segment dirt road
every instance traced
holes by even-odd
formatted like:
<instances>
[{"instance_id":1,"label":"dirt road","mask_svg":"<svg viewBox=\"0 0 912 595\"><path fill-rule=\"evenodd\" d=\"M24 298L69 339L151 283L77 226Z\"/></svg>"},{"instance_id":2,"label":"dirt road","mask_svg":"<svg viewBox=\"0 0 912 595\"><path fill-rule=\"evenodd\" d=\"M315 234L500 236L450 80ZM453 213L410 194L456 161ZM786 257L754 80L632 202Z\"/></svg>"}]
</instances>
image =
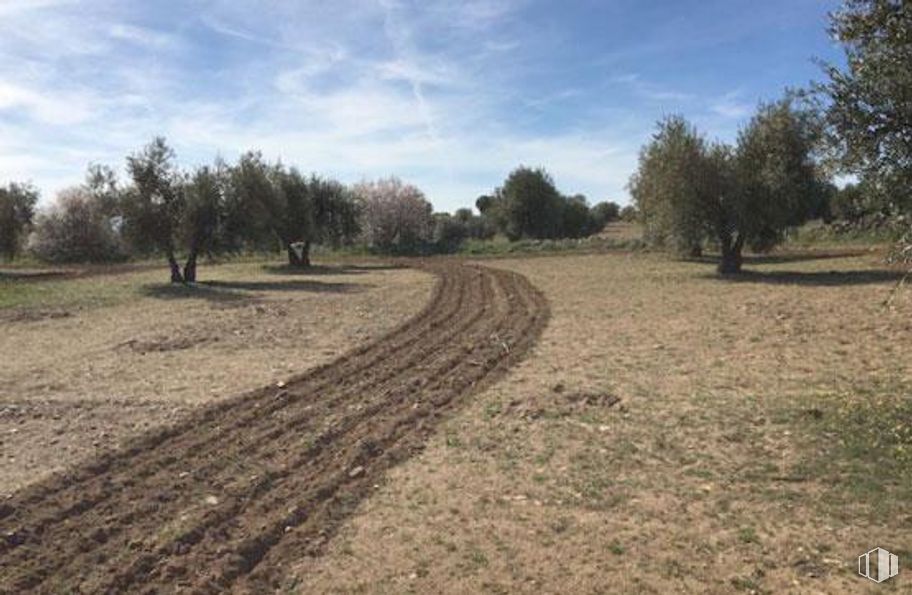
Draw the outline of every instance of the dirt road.
<instances>
[{"instance_id":1,"label":"dirt road","mask_svg":"<svg viewBox=\"0 0 912 595\"><path fill-rule=\"evenodd\" d=\"M268 387L197 411L179 424L139 438L129 446L93 460L76 469L25 489L0 505L0 592L168 592L186 589L193 592L262 592L296 585L306 591L307 577L291 577L283 570L302 555L320 555L329 538L382 478L386 469L420 450L439 420L471 394L491 382L529 350L547 321L548 309L543 295L517 273L440 261L426 267L440 277L431 302L418 316L379 340L281 386Z\"/></svg>"}]
</instances>

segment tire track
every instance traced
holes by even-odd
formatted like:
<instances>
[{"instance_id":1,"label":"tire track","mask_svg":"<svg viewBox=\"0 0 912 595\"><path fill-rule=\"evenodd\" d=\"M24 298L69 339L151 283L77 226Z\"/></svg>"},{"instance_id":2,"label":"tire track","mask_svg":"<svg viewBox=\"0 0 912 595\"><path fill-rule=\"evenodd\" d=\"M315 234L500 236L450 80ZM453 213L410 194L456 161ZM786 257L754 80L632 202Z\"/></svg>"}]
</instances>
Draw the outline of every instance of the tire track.
<instances>
[{"instance_id":1,"label":"tire track","mask_svg":"<svg viewBox=\"0 0 912 595\"><path fill-rule=\"evenodd\" d=\"M441 418L464 401L464 397L490 383L529 350L547 321L548 307L542 295L520 274L450 261L423 265L439 277L431 302L419 315L380 339L295 379L282 389L267 387L206 408L173 427L146 435L129 446L22 491L0 507L0 592L79 592L170 591L187 588L194 592L265 591L281 588L286 564L305 553L318 556L331 536L389 467L419 451Z\"/></svg>"}]
</instances>

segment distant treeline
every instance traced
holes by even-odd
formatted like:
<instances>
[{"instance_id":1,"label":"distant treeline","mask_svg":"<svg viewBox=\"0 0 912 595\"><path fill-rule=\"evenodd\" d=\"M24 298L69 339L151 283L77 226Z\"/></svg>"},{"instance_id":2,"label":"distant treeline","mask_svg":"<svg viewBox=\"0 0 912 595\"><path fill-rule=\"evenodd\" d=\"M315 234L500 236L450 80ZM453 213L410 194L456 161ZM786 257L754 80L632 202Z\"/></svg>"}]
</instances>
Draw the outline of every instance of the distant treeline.
<instances>
[{"instance_id":1,"label":"distant treeline","mask_svg":"<svg viewBox=\"0 0 912 595\"><path fill-rule=\"evenodd\" d=\"M84 185L62 192L52 207L36 214L37 192L28 185L12 184L0 189L0 254L12 257L23 250L51 262L104 261L158 255L168 258L174 281L194 281L198 256L266 249L286 251L290 265L307 267L312 244L335 246L359 244L373 251L402 254L424 254L458 250L465 238L487 239L499 233L511 240L575 238L595 234L613 219L639 219L648 242L694 256L708 247L721 252L720 273L739 273L744 249L768 251L807 219L821 218L837 229L896 228L898 255L912 261L912 43L912 13L905 2L848 1L831 15L829 33L844 46L846 67L823 64L826 81L760 106L732 144L711 141L681 116L666 117L643 149L629 187L634 204L623 209L611 201L590 206L582 195L562 195L545 169L520 167L510 173L502 186L476 200L477 214L470 209L435 214L421 190L394 178L363 182L351 187L277 163L267 163L258 152L245 153L234 165L222 161L187 172L176 167L173 152L160 137L126 160L130 179L122 185L109 167L92 165ZM836 174L853 176L854 181L840 190L831 182Z\"/></svg>"},{"instance_id":2,"label":"distant treeline","mask_svg":"<svg viewBox=\"0 0 912 595\"><path fill-rule=\"evenodd\" d=\"M378 253L409 255L456 251L466 238L488 239L501 232L511 239L580 237L597 232L622 213L618 204L605 202L590 208L584 197L560 195L546 171L520 167L510 175L503 187L478 200L480 215L464 207L453 214L435 213L421 190L394 177L348 185L315 175L305 175L293 167L265 161L259 152L248 152L231 165L223 160L187 172L177 167L174 152L161 137L125 159L129 179L123 183L109 166L90 164L84 184L60 192L51 207L37 211L38 192L29 185L13 184L0 190L0 250L10 259L24 250L38 259L52 263L107 262L162 256L168 261L173 282L194 282L199 257L257 251L283 251L290 266L309 267L312 245L334 247L359 245Z\"/></svg>"}]
</instances>

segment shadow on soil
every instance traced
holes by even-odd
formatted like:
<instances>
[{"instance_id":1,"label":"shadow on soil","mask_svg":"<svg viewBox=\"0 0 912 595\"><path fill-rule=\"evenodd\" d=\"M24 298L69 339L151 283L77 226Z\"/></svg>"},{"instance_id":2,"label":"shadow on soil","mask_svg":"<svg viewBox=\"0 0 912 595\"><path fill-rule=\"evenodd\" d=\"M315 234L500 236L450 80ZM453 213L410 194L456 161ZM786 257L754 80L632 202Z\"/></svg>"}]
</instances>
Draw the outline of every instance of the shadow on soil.
<instances>
[{"instance_id":1,"label":"shadow on soil","mask_svg":"<svg viewBox=\"0 0 912 595\"><path fill-rule=\"evenodd\" d=\"M73 276L72 272L54 270L52 271L0 271L0 281L37 281L55 279L64 279Z\"/></svg>"},{"instance_id":2,"label":"shadow on soil","mask_svg":"<svg viewBox=\"0 0 912 595\"><path fill-rule=\"evenodd\" d=\"M740 274L727 277L721 277L713 273L708 273L704 276L720 281L735 283L758 283L811 286L848 286L857 285L893 283L897 282L906 274L902 271L882 270L835 271L817 271L813 272L791 271L784 271L764 272L745 270Z\"/></svg>"},{"instance_id":3,"label":"shadow on soil","mask_svg":"<svg viewBox=\"0 0 912 595\"><path fill-rule=\"evenodd\" d=\"M234 302L254 300L257 296L249 292L284 291L303 291L317 293L357 293L369 289L371 285L346 283L333 283L299 279L282 281L207 281L191 285L169 284L152 284L144 286L141 291L145 296L163 299L204 299L216 302Z\"/></svg>"},{"instance_id":4,"label":"shadow on soil","mask_svg":"<svg viewBox=\"0 0 912 595\"><path fill-rule=\"evenodd\" d=\"M847 249L846 250L808 251L787 252L770 254L744 254L743 259L744 265L779 264L858 257L870 254L869 250ZM685 259L690 261L716 265L719 263L719 256L710 254L705 256Z\"/></svg>"},{"instance_id":5,"label":"shadow on soil","mask_svg":"<svg viewBox=\"0 0 912 595\"><path fill-rule=\"evenodd\" d=\"M300 276L343 275L354 275L363 274L375 271L396 270L406 268L400 265L380 264L374 265L318 265L306 268L292 267L288 265L264 265L263 270L270 274Z\"/></svg>"}]
</instances>

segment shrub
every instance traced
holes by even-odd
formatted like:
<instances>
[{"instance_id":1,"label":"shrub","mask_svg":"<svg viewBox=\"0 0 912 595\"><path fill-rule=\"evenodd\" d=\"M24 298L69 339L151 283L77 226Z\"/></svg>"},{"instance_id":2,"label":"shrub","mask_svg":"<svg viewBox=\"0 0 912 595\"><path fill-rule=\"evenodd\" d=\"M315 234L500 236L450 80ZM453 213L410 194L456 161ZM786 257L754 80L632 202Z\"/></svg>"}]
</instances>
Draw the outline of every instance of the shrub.
<instances>
[{"instance_id":1,"label":"shrub","mask_svg":"<svg viewBox=\"0 0 912 595\"><path fill-rule=\"evenodd\" d=\"M431 206L420 189L412 185L406 184L396 177L357 184L353 190L359 202L362 215L362 237L369 247L386 252L405 252L418 251L432 240L434 225Z\"/></svg>"},{"instance_id":2,"label":"shrub","mask_svg":"<svg viewBox=\"0 0 912 595\"><path fill-rule=\"evenodd\" d=\"M446 253L457 251L463 242L468 236L468 227L466 222L446 213L434 214L435 223L433 235L433 241L437 251Z\"/></svg>"},{"instance_id":3,"label":"shrub","mask_svg":"<svg viewBox=\"0 0 912 595\"><path fill-rule=\"evenodd\" d=\"M34 211L38 198L38 192L29 186L14 183L4 188L0 188L0 254L10 259L14 258L18 254L22 244L24 233L31 224L34 216Z\"/></svg>"},{"instance_id":4,"label":"shrub","mask_svg":"<svg viewBox=\"0 0 912 595\"><path fill-rule=\"evenodd\" d=\"M28 250L38 258L47 262L58 263L91 262L108 262L124 260L127 255L117 229L117 221L106 214L102 204L84 188L72 188L61 192L57 198L56 204L46 211L38 215L36 224L28 243Z\"/></svg>"}]
</instances>

